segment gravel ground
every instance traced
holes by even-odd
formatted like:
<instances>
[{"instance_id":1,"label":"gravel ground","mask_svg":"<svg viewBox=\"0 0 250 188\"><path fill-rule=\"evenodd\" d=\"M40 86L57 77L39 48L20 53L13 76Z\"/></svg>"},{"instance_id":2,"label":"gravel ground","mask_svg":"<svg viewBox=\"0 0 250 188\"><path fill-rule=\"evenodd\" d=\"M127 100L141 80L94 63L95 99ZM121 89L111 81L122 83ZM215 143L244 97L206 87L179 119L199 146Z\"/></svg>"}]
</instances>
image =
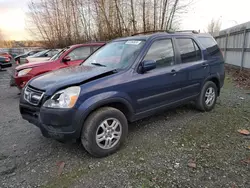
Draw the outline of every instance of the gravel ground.
<instances>
[{"instance_id":1,"label":"gravel ground","mask_svg":"<svg viewBox=\"0 0 250 188\"><path fill-rule=\"evenodd\" d=\"M64 144L43 137L38 128L21 119L18 108L19 97L17 88L9 88L9 76L7 71L0 71L0 78L0 152L0 187L83 187L184 187L243 187L250 188L250 150L246 148L250 147L250 138L238 133L238 129L250 129L250 96L247 91L234 86L230 77L227 77L225 86L214 110L208 113L201 113L195 110L191 104L130 124L128 139L121 149L116 153L108 157L99 159L89 156L79 143L72 143ZM62 174L58 175L61 163L65 163Z\"/></svg>"}]
</instances>

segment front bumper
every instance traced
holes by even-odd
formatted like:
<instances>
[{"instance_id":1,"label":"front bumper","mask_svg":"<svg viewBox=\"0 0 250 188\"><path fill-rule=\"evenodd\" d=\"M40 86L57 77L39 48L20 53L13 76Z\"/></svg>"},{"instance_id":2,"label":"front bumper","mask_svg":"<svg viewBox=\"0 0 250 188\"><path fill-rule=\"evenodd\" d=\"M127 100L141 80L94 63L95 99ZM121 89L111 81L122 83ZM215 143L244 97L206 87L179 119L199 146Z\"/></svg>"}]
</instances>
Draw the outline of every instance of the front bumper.
<instances>
[{"instance_id":1,"label":"front bumper","mask_svg":"<svg viewBox=\"0 0 250 188\"><path fill-rule=\"evenodd\" d=\"M10 62L0 62L0 66L1 68L5 68L12 67L12 63Z\"/></svg>"},{"instance_id":2,"label":"front bumper","mask_svg":"<svg viewBox=\"0 0 250 188\"><path fill-rule=\"evenodd\" d=\"M67 141L68 140L75 140L79 138L80 136L81 130L81 126L80 122L76 117L77 113L75 109L50 109L43 107L37 107L27 103L23 101L22 96L21 97L20 102L20 106L19 106L22 117L24 119L37 126L41 131L44 137Z\"/></svg>"},{"instance_id":3,"label":"front bumper","mask_svg":"<svg viewBox=\"0 0 250 188\"><path fill-rule=\"evenodd\" d=\"M26 75L18 77L17 75L14 75L13 78L15 81L15 85L20 89L22 89L31 78L32 80L33 76L32 75L26 74Z\"/></svg>"}]
</instances>

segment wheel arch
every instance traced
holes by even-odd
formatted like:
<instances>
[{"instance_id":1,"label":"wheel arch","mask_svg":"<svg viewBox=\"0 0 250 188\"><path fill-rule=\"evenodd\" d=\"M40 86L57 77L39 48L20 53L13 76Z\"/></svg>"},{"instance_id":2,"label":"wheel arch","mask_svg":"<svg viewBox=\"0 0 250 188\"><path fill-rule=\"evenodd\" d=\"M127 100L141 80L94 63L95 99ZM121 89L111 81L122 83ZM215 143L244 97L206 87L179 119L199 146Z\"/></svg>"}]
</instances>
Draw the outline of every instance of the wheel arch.
<instances>
[{"instance_id":1,"label":"wheel arch","mask_svg":"<svg viewBox=\"0 0 250 188\"><path fill-rule=\"evenodd\" d=\"M206 79L203 84L203 85L208 81L213 81L211 82L215 83L216 87L217 85L218 97L220 95L221 85L220 84L220 80L218 75L212 75Z\"/></svg>"},{"instance_id":2,"label":"wheel arch","mask_svg":"<svg viewBox=\"0 0 250 188\"><path fill-rule=\"evenodd\" d=\"M81 133L84 123L91 113L100 108L105 107L111 107L115 108L119 110L124 114L128 121L132 121L134 114L134 110L132 106L127 100L123 98L118 97L116 98L112 98L103 100L93 104L87 108L87 109L82 116L80 124L82 126L78 127L81 129L77 132ZM80 138L80 133L79 136Z\"/></svg>"}]
</instances>

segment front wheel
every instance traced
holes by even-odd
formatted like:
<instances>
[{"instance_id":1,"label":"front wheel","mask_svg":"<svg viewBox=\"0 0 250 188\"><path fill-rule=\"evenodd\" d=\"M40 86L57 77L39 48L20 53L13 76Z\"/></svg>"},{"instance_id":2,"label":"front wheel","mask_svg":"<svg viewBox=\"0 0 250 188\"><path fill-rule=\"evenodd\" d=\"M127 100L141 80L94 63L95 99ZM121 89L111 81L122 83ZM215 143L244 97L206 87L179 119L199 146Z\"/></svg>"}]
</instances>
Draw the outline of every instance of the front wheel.
<instances>
[{"instance_id":1,"label":"front wheel","mask_svg":"<svg viewBox=\"0 0 250 188\"><path fill-rule=\"evenodd\" d=\"M98 157L104 157L113 153L118 150L120 146L124 141L127 135L128 129L127 119L123 113L117 109L110 107L104 107L97 110L90 114L90 115L84 123L81 136L81 140L82 144L87 151L92 155Z\"/></svg>"},{"instance_id":2,"label":"front wheel","mask_svg":"<svg viewBox=\"0 0 250 188\"><path fill-rule=\"evenodd\" d=\"M207 81L204 85L198 98L196 102L196 106L199 110L204 111L211 111L214 107L215 106L218 94L218 89L215 83L211 81Z\"/></svg>"}]
</instances>

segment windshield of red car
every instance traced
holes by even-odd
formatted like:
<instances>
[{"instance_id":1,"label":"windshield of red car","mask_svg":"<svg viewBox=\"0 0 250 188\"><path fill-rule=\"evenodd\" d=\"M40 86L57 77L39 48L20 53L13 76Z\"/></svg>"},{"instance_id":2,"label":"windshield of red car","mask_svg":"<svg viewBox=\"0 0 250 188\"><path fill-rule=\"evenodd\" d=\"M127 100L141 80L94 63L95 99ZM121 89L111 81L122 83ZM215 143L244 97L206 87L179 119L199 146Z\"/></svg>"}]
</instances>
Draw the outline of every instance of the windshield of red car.
<instances>
[{"instance_id":1,"label":"windshield of red car","mask_svg":"<svg viewBox=\"0 0 250 188\"><path fill-rule=\"evenodd\" d=\"M50 61L52 61L56 60L66 51L71 47L67 47L63 49L56 54L52 57L51 57Z\"/></svg>"}]
</instances>

